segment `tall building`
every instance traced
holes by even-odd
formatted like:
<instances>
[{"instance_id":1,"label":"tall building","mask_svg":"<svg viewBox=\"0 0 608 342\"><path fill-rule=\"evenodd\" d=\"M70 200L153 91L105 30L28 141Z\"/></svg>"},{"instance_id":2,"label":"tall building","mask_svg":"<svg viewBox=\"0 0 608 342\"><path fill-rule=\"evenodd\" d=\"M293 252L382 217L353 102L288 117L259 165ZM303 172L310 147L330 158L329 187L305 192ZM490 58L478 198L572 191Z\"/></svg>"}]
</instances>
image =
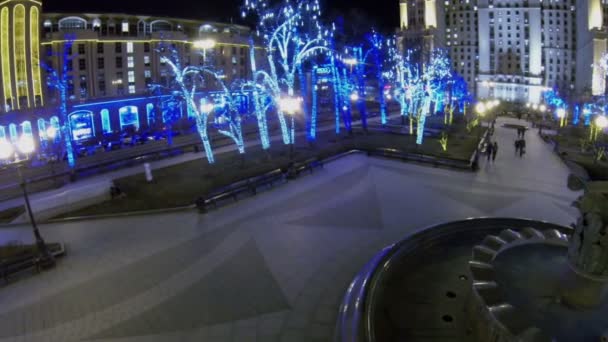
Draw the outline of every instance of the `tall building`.
<instances>
[{"instance_id":1,"label":"tall building","mask_svg":"<svg viewBox=\"0 0 608 342\"><path fill-rule=\"evenodd\" d=\"M63 52L67 41L74 41L69 53L71 61L67 66L69 76L68 95L72 103L80 103L102 98L131 96L146 94L150 83L169 84L172 74L167 65L162 64L160 56L169 54L174 47L183 58L184 65L201 65L208 59L207 64L222 72L227 83L233 79L250 76L249 49L250 28L240 25L192 20L121 14L43 13L40 0L7 0L0 3L0 67L2 78L0 93L3 102L0 112L26 111L47 105L56 107L58 95L56 91L48 87L45 64L62 73L64 59ZM204 51L198 42L213 41L213 46L207 46ZM262 49L256 49L256 54L261 57Z\"/></svg>"},{"instance_id":2,"label":"tall building","mask_svg":"<svg viewBox=\"0 0 608 342\"><path fill-rule=\"evenodd\" d=\"M606 70L600 66L600 60L604 54L608 53L608 2L604 0L578 0L576 4L577 14L576 20L579 25L577 27L576 37L578 45L577 49L576 88L578 93L586 96L593 95L604 95L606 92Z\"/></svg>"},{"instance_id":3,"label":"tall building","mask_svg":"<svg viewBox=\"0 0 608 342\"><path fill-rule=\"evenodd\" d=\"M447 0L439 3L434 0L419 0L413 1L401 0L401 35L403 39L404 48L418 48L424 50L435 47L448 49L456 71L463 75L469 84L470 90L480 98L496 98L509 101L537 103L541 101L542 93L547 87L557 87L565 93L575 93L576 60L577 46L576 8L573 0ZM436 28L430 35L427 29L423 41L433 40L434 44L408 45L408 41L416 43L412 36L420 36L416 29L412 30L411 22L418 23L422 18L435 17L437 21Z\"/></svg>"},{"instance_id":4,"label":"tall building","mask_svg":"<svg viewBox=\"0 0 608 342\"><path fill-rule=\"evenodd\" d=\"M184 65L203 65L205 57L211 59L209 63L222 72L228 82L237 77L246 77L250 75L249 44L250 29L244 26L200 21L119 14L69 14L45 13L42 27L43 37L41 44L48 63L56 68L60 68L63 64L64 45L69 37L75 40L70 52L72 61L68 67L70 74L69 95L77 101L87 101L91 99L132 95L145 93L150 83L167 84L172 74L168 66L161 63L161 56L170 54L175 48L183 59ZM211 40L216 43L202 52L197 41Z\"/></svg>"},{"instance_id":5,"label":"tall building","mask_svg":"<svg viewBox=\"0 0 608 342\"><path fill-rule=\"evenodd\" d=\"M3 102L0 106L0 139L8 139L14 143L23 135L31 135L40 146L48 145L47 128L54 127L57 132L60 124L58 91L47 84L47 66L51 67L61 75L65 64L68 78L68 115L73 139L76 143L98 141L106 135L129 131L159 131L168 123L172 125L180 122L187 126L193 115L182 102L172 99L170 86L174 76L169 65L161 62L161 56L168 56L176 49L183 65L209 65L229 84L234 79L245 78L251 75L250 52L251 28L233 24L140 15L75 13L42 13L42 2L34 0L0 0L0 96ZM209 76L200 95L221 103L221 95L215 92L220 86ZM264 49L255 46L258 68L265 62ZM159 93L150 91L150 84L166 85L166 91ZM241 105L247 105L247 95L237 95ZM73 43L70 49L66 49L68 41Z\"/></svg>"}]
</instances>

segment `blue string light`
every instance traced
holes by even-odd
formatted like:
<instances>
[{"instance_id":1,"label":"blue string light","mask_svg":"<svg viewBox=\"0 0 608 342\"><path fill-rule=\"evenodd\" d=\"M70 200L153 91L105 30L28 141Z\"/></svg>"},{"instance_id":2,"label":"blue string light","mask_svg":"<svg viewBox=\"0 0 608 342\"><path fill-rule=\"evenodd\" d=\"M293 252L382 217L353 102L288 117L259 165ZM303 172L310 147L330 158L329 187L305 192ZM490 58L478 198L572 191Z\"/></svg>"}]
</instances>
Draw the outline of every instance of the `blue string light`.
<instances>
[{"instance_id":1,"label":"blue string light","mask_svg":"<svg viewBox=\"0 0 608 342\"><path fill-rule=\"evenodd\" d=\"M48 77L47 82L49 86L58 90L60 98L60 106L59 110L62 123L60 130L63 137L68 164L70 168L74 168L76 164L72 140L73 139L70 120L68 115L67 94L70 78L68 66L72 64L72 56L70 53L75 39L75 35L66 35L65 40L62 58L63 63L61 75L58 75L57 71L51 66L41 62L42 66L46 69Z\"/></svg>"}]
</instances>

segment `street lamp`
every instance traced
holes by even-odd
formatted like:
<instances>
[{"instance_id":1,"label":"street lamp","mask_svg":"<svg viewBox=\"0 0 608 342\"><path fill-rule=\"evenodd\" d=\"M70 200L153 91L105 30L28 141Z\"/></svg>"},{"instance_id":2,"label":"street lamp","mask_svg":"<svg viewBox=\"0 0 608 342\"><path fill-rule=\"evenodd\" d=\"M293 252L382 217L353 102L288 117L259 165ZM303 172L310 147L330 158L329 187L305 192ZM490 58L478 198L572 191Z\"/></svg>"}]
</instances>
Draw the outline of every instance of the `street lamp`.
<instances>
[{"instance_id":1,"label":"street lamp","mask_svg":"<svg viewBox=\"0 0 608 342\"><path fill-rule=\"evenodd\" d=\"M54 266L55 262L54 258L50 253L40 233L35 220L29 199L25 179L22 172L23 163L21 162L15 164L20 181L20 185L22 189L27 212L29 216L35 238L36 244L40 257L40 265L44 268ZM34 139L30 136L22 135L17 142L17 147L20 152L28 157L34 150L35 148ZM8 162L13 155L15 150L11 143L4 139L0 143L0 158Z\"/></svg>"},{"instance_id":2,"label":"street lamp","mask_svg":"<svg viewBox=\"0 0 608 342\"><path fill-rule=\"evenodd\" d=\"M215 47L216 45L216 41L212 39L202 39L204 40L199 40L194 42L193 44L195 48L203 50L203 56L205 63L206 61L206 51Z\"/></svg>"},{"instance_id":3,"label":"street lamp","mask_svg":"<svg viewBox=\"0 0 608 342\"><path fill-rule=\"evenodd\" d=\"M344 63L350 66L350 72L352 73L353 66L357 65L358 63L357 59L353 58L348 58L344 60Z\"/></svg>"},{"instance_id":4,"label":"street lamp","mask_svg":"<svg viewBox=\"0 0 608 342\"><path fill-rule=\"evenodd\" d=\"M353 101L354 102L359 100L359 94L357 92L353 92L350 96L351 101Z\"/></svg>"},{"instance_id":5,"label":"street lamp","mask_svg":"<svg viewBox=\"0 0 608 342\"><path fill-rule=\"evenodd\" d=\"M482 102L480 102L476 105L475 109L477 113L482 117L486 109L486 105Z\"/></svg>"},{"instance_id":6,"label":"street lamp","mask_svg":"<svg viewBox=\"0 0 608 342\"><path fill-rule=\"evenodd\" d=\"M558 108L556 112L556 114L560 120L560 127L563 127L565 122L566 112L567 111L563 108Z\"/></svg>"},{"instance_id":7,"label":"street lamp","mask_svg":"<svg viewBox=\"0 0 608 342\"><path fill-rule=\"evenodd\" d=\"M603 131L607 126L608 128L608 120L606 116L600 115L601 116L597 116L593 123L595 124L591 126L591 140L593 141L597 139L598 133Z\"/></svg>"},{"instance_id":8,"label":"street lamp","mask_svg":"<svg viewBox=\"0 0 608 342\"><path fill-rule=\"evenodd\" d=\"M46 135L48 140L53 140L56 138L57 134L57 130L55 127L51 125L46 130Z\"/></svg>"},{"instance_id":9,"label":"street lamp","mask_svg":"<svg viewBox=\"0 0 608 342\"><path fill-rule=\"evenodd\" d=\"M295 121L294 117L296 113L300 110L301 100L302 99L290 96L288 97L283 97L278 100L279 110L287 114L291 117L291 123L292 123L291 127L290 148L290 160L293 156L293 152L295 141Z\"/></svg>"},{"instance_id":10,"label":"street lamp","mask_svg":"<svg viewBox=\"0 0 608 342\"><path fill-rule=\"evenodd\" d=\"M606 129L604 128L608 127L608 118L607 120L606 116L598 116L595 120L595 125L601 130Z\"/></svg>"}]
</instances>

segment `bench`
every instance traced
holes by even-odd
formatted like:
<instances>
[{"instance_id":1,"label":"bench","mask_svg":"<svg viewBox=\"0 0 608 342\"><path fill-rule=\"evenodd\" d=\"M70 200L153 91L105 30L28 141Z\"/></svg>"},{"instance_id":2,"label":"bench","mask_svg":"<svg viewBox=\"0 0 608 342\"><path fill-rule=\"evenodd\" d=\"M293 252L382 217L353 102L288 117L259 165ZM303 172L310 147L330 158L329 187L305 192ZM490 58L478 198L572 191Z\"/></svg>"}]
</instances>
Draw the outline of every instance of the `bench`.
<instances>
[{"instance_id":1,"label":"bench","mask_svg":"<svg viewBox=\"0 0 608 342\"><path fill-rule=\"evenodd\" d=\"M24 253L24 254L9 260L0 260L0 274L6 283L10 282L10 277L28 269L33 268L39 273L43 266L40 257L37 253ZM59 244L58 248L49 247L49 253L55 258L65 255L66 252L64 244Z\"/></svg>"},{"instance_id":2,"label":"bench","mask_svg":"<svg viewBox=\"0 0 608 342\"><path fill-rule=\"evenodd\" d=\"M217 208L218 204L224 200L228 199L232 199L236 202L240 194L246 194L257 195L259 187L268 186L272 187L276 183L284 180L284 173L279 169L274 170L258 176L248 178L235 182L211 192L206 197L200 197L195 200L195 204L200 212L206 212L208 207L212 205Z\"/></svg>"},{"instance_id":3,"label":"bench","mask_svg":"<svg viewBox=\"0 0 608 342\"><path fill-rule=\"evenodd\" d=\"M294 166L295 172L295 176L297 176L301 173L306 171L310 171L311 175L312 174L315 168L323 168L323 163L320 159L316 158L312 158L303 162L295 164Z\"/></svg>"}]
</instances>

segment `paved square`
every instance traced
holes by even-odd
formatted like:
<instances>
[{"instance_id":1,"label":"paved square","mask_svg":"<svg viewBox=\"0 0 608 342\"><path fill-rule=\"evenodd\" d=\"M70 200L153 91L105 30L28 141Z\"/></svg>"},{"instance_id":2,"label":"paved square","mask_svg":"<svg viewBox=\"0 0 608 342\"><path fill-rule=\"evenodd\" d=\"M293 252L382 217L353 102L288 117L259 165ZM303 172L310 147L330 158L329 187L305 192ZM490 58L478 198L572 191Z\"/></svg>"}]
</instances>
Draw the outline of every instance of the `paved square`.
<instances>
[{"instance_id":1,"label":"paved square","mask_svg":"<svg viewBox=\"0 0 608 342\"><path fill-rule=\"evenodd\" d=\"M60 261L56 269L0 288L0 341L317 341L331 341L340 300L353 275L381 247L425 226L452 220L481 216L518 217L544 220L566 225L573 223L578 212L569 205L581 194L566 189L568 170L534 131L527 134L527 152L523 160L514 155L513 142L517 132L500 126L505 121L513 123L517 120L502 119L497 125L495 136L500 147L496 164L487 164L483 158L479 173L460 172L354 155L332 162L313 176L307 176L271 191L204 215L193 212L43 225L41 229L47 240L66 242L69 256ZM29 226L0 229L0 240L32 240Z\"/></svg>"}]
</instances>

